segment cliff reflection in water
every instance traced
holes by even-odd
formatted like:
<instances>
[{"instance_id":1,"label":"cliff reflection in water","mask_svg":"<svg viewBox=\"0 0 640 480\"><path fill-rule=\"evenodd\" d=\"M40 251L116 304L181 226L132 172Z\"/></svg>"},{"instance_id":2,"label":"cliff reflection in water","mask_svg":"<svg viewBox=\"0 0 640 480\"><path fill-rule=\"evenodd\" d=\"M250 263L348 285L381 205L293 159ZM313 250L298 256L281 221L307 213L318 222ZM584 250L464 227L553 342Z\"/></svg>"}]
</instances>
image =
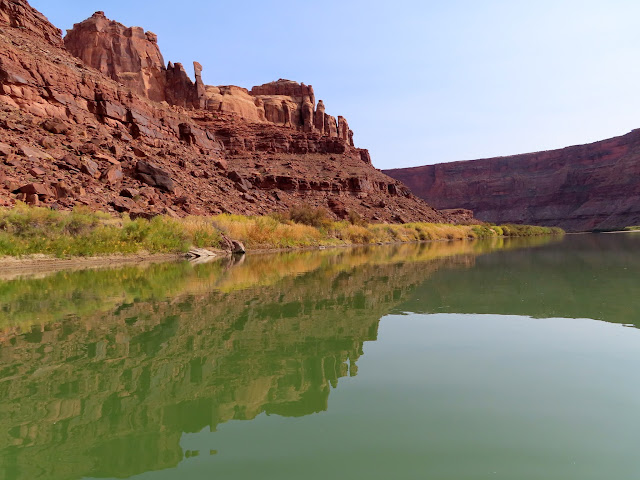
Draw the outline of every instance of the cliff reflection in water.
<instances>
[{"instance_id":1,"label":"cliff reflection in water","mask_svg":"<svg viewBox=\"0 0 640 480\"><path fill-rule=\"evenodd\" d=\"M543 248L502 251L489 255L477 257L474 267L468 270L444 269L429 278L415 289L409 300L397 306L393 312L437 313L442 312L456 313L518 315L540 318L588 318L640 328L640 283L637 276L640 271L640 234L598 234L567 236L565 240Z\"/></svg>"},{"instance_id":2,"label":"cliff reflection in water","mask_svg":"<svg viewBox=\"0 0 640 480\"><path fill-rule=\"evenodd\" d=\"M0 282L2 335L0 346L0 468L2 478L39 478L122 477L175 466L185 457L179 442L183 433L215 428L230 419L251 419L262 413L297 417L326 410L331 387L336 388L341 377L356 374L364 342L376 340L378 321L397 305L410 300L412 291L438 269L473 267L477 254L521 245L500 240L491 244L475 243L432 244L249 257L240 266L222 262L196 266L180 263L97 271L61 272L39 278L19 278Z\"/></svg>"}]
</instances>

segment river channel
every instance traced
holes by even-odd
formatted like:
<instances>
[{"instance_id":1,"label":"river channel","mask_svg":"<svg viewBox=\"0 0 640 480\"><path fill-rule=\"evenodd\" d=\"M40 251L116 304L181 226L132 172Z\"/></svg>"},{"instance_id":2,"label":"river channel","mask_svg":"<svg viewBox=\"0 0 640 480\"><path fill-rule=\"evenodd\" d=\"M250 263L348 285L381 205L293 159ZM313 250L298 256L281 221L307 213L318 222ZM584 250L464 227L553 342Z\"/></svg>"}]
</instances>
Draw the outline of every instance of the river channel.
<instances>
[{"instance_id":1,"label":"river channel","mask_svg":"<svg viewBox=\"0 0 640 480\"><path fill-rule=\"evenodd\" d=\"M153 479L410 479L627 480L640 477L640 234L566 235L566 237L402 245L256 255L196 265L185 262L32 274L0 275L0 479L51 479L118 478Z\"/></svg>"}]
</instances>

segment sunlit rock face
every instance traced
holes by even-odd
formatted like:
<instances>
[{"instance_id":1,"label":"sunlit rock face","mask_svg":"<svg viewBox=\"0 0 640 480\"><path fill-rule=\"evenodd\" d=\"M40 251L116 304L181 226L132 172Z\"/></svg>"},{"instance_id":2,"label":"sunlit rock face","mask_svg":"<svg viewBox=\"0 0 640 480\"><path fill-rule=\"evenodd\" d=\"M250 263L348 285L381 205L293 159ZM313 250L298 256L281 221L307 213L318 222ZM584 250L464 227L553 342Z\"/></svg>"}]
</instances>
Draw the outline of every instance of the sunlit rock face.
<instances>
[{"instance_id":1,"label":"sunlit rock face","mask_svg":"<svg viewBox=\"0 0 640 480\"><path fill-rule=\"evenodd\" d=\"M194 63L195 83L191 81L183 65L179 63L165 65L154 33L145 31L140 27L127 27L106 17L103 12L96 12L92 17L75 25L63 39L66 49L86 64L151 100L189 108L195 108L235 115L250 122L267 122L292 128L310 133L315 132L340 139L353 146L353 136L344 117L339 117L337 123L330 117L325 121L324 104L320 101L317 108L313 87L305 84L283 79L254 87L250 90L234 86L205 86L202 80L202 65ZM336 123L336 127L325 129L325 122Z\"/></svg>"},{"instance_id":2,"label":"sunlit rock face","mask_svg":"<svg viewBox=\"0 0 640 480\"><path fill-rule=\"evenodd\" d=\"M368 151L354 147L353 134L345 118L326 114L323 101L316 102L313 87L284 79L249 89L232 86L205 86L202 76L203 67L195 61L193 78L181 63L165 63L154 34L139 27L127 27L98 12L69 31L63 45L60 32L24 1L0 1L0 130L0 207L13 207L18 201L67 211L81 204L89 209L148 217L156 215L213 215L224 213L263 215L304 205L324 208L335 219L343 219L352 211L371 222L467 222L457 215L439 213L399 183L373 168ZM137 190L136 200L120 194ZM157 174L152 177L146 173L151 169Z\"/></svg>"},{"instance_id":3,"label":"sunlit rock face","mask_svg":"<svg viewBox=\"0 0 640 480\"><path fill-rule=\"evenodd\" d=\"M96 12L92 17L74 26L66 35L64 41L67 50L87 64L109 77L154 101L164 101L167 76L164 60L157 43L157 36L138 27L128 27L106 18L103 12Z\"/></svg>"}]
</instances>

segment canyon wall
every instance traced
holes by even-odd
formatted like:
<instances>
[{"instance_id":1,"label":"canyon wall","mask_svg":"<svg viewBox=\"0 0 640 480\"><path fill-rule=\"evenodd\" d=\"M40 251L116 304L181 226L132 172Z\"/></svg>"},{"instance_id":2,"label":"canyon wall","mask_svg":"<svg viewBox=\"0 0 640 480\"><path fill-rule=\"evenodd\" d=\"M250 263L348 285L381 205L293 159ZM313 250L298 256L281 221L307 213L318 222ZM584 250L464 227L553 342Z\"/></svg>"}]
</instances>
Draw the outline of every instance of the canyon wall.
<instances>
[{"instance_id":1,"label":"canyon wall","mask_svg":"<svg viewBox=\"0 0 640 480\"><path fill-rule=\"evenodd\" d=\"M495 223L516 223L558 226L570 231L612 230L640 224L640 130L635 130L625 135L585 145L573 146L557 150L503 157L429 165L420 167L385 170L386 174L403 182L416 194L437 208L444 209L459 207L472 210L477 219Z\"/></svg>"},{"instance_id":2,"label":"canyon wall","mask_svg":"<svg viewBox=\"0 0 640 480\"><path fill-rule=\"evenodd\" d=\"M86 64L150 100L215 112L222 112L237 116L250 122L267 122L309 132L315 132L332 137L338 137L353 146L353 135L344 117L335 118L324 113L324 103L320 100L317 107L313 87L284 79L254 87L250 90L235 86L205 86L202 80L202 67L198 62L194 62L195 83L190 80L182 64L169 62L166 67L157 43L157 34L146 32L140 27L128 27L107 18L101 10L87 20L74 25L64 38L64 43L67 50Z\"/></svg>"},{"instance_id":3,"label":"canyon wall","mask_svg":"<svg viewBox=\"0 0 640 480\"><path fill-rule=\"evenodd\" d=\"M465 222L469 220L454 213L440 213L411 193L407 187L372 167L368 151L354 147L353 134L345 118L326 115L323 101L316 102L313 87L282 79L249 90L236 86L209 87L202 82L202 66L194 61L195 81L190 79L181 63L165 64L154 34L137 27L127 27L106 18L101 11L75 26L65 37L25 0L0 1L0 206L11 207L19 201L63 210L81 206L109 212L126 212L135 217L162 214L176 216L228 213L265 214L302 204L327 208L334 218L346 218L353 211L370 221L397 221Z\"/></svg>"}]
</instances>

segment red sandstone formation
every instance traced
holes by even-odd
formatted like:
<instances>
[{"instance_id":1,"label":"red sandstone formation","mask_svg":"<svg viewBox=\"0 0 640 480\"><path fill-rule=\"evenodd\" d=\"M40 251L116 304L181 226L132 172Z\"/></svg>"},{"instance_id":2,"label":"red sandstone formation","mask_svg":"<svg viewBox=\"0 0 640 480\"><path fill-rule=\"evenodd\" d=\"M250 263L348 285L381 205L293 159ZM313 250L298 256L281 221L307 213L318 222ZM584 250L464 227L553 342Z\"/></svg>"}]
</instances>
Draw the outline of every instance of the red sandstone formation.
<instances>
[{"instance_id":1,"label":"red sandstone formation","mask_svg":"<svg viewBox=\"0 0 640 480\"><path fill-rule=\"evenodd\" d=\"M472 209L477 219L497 223L519 223L558 226L570 231L583 231L617 229L640 224L640 130L635 130L626 135L586 145L568 147L564 149L497 158L448 163L411 168L388 170L383 172L407 184L414 193L441 209L460 207Z\"/></svg>"},{"instance_id":2,"label":"red sandstone formation","mask_svg":"<svg viewBox=\"0 0 640 480\"><path fill-rule=\"evenodd\" d=\"M61 30L53 26L41 13L30 7L26 1L14 0L0 0L0 24L27 31L36 37L43 39L48 43L58 47L62 46Z\"/></svg>"},{"instance_id":3,"label":"red sandstone formation","mask_svg":"<svg viewBox=\"0 0 640 480\"><path fill-rule=\"evenodd\" d=\"M329 208L337 219L353 211L372 221L458 221L458 216L438 212L411 194L405 186L373 168L367 151L355 148L347 122L325 114L323 101L316 108L313 87L282 80L248 90L238 87L213 87L202 84L200 64L195 63L196 81L192 83L181 64L165 65L153 34L110 21L100 12L70 30L63 46L59 31L24 0L0 0L0 205L9 206L20 200L63 210L84 204L90 208L147 217L157 214L181 216L222 213L259 214L285 210L301 203Z\"/></svg>"},{"instance_id":4,"label":"red sandstone formation","mask_svg":"<svg viewBox=\"0 0 640 480\"><path fill-rule=\"evenodd\" d=\"M199 108L204 107L204 86L201 79L202 66L194 62L196 85L191 81L181 63L171 64L166 67L157 43L157 36L151 32L145 32L141 27L128 27L106 18L104 12L100 11L68 31L64 39L66 49L85 63L137 93L157 102L166 101L174 105Z\"/></svg>"},{"instance_id":5,"label":"red sandstone formation","mask_svg":"<svg viewBox=\"0 0 640 480\"><path fill-rule=\"evenodd\" d=\"M191 81L181 63L164 65L164 61L157 44L157 36L138 27L128 27L106 18L103 12L97 12L90 18L76 25L65 35L64 44L68 51L105 75L130 88L137 93L157 102L166 101L171 105L234 114L248 121L257 122L268 122L308 132L318 131L325 135L324 105L321 100L317 109L313 87L284 79L254 87L249 91L240 87L230 86L215 87L205 86L201 78L202 66L194 61L195 83ZM326 135L340 138L353 146L353 133L349 130L347 122L341 117L337 117L343 124L327 129Z\"/></svg>"}]
</instances>

